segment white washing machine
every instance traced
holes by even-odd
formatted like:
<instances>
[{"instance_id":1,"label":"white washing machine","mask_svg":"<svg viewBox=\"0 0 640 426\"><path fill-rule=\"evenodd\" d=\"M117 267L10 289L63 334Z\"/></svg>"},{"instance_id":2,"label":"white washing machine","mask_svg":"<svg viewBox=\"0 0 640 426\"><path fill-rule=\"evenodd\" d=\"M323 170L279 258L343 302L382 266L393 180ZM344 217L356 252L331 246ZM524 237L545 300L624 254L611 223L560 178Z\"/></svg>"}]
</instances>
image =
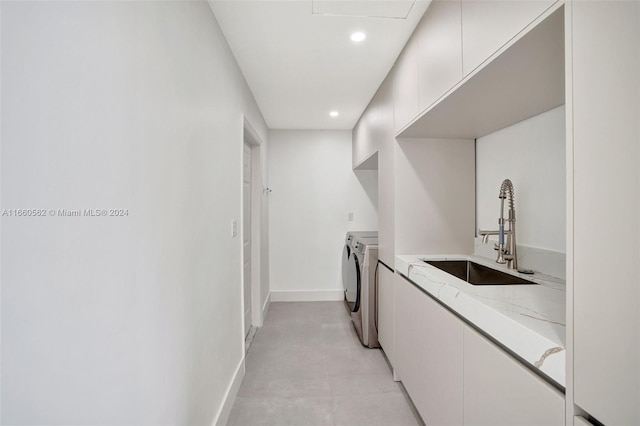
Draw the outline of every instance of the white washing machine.
<instances>
[{"instance_id":1,"label":"white washing machine","mask_svg":"<svg viewBox=\"0 0 640 426\"><path fill-rule=\"evenodd\" d=\"M377 305L376 294L376 270L378 258L378 242L377 238L354 237L351 242L351 248L345 280L345 302L359 337L363 345L373 348L379 347L376 324Z\"/></svg>"}]
</instances>

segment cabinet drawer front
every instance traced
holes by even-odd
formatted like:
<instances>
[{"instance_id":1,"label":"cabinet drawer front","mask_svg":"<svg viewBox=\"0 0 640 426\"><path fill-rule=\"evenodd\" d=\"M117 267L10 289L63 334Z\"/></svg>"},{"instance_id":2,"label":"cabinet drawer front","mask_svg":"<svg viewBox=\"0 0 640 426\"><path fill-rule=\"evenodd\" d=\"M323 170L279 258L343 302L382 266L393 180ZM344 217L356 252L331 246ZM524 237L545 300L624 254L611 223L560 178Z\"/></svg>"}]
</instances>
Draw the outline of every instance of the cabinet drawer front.
<instances>
[{"instance_id":1,"label":"cabinet drawer front","mask_svg":"<svg viewBox=\"0 0 640 426\"><path fill-rule=\"evenodd\" d=\"M537 425L564 425L565 407L564 396L560 392L471 328L466 327L464 333L464 425L520 425L524 426Z\"/></svg>"}]
</instances>

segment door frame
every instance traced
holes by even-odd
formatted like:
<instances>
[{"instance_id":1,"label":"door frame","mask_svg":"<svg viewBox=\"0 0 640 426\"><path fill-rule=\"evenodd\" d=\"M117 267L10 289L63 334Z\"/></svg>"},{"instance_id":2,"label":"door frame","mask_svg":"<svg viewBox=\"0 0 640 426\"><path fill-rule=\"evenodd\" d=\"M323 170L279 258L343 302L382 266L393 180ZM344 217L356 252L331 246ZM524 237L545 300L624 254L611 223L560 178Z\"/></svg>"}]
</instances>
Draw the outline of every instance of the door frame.
<instances>
[{"instance_id":1,"label":"door frame","mask_svg":"<svg viewBox=\"0 0 640 426\"><path fill-rule=\"evenodd\" d=\"M250 241L251 249L251 326L261 327L269 304L268 291L262 292L263 281L262 277L266 272L262 266L267 258L261 249L267 225L263 221L263 213L266 209L266 195L263 191L264 178L263 169L266 152L264 141L246 116L243 116L243 134L240 150L244 155L244 145L247 144L251 149L251 237ZM241 266L242 298L244 302L244 268ZM241 208L242 219L240 223L244 223L244 208ZM244 265L244 254L241 253L241 265ZM241 241L245 240L242 230L241 235ZM264 305L262 301L265 297L263 293L267 293ZM244 331L244 308L242 312Z\"/></svg>"},{"instance_id":2,"label":"door frame","mask_svg":"<svg viewBox=\"0 0 640 426\"><path fill-rule=\"evenodd\" d=\"M248 141L244 140L243 149L243 170L242 174L243 178L242 197L243 202L242 207L241 235L242 253L241 261L243 266L242 285L243 290L242 294L243 302L243 332L246 339L251 330L252 322L253 301L252 262L252 230L253 226L250 216L247 224L247 212L253 213L252 199L253 197L253 191L252 182L253 178L252 159L252 146ZM249 297L249 306L247 306L247 297ZM247 266L247 260L250 262Z\"/></svg>"}]
</instances>

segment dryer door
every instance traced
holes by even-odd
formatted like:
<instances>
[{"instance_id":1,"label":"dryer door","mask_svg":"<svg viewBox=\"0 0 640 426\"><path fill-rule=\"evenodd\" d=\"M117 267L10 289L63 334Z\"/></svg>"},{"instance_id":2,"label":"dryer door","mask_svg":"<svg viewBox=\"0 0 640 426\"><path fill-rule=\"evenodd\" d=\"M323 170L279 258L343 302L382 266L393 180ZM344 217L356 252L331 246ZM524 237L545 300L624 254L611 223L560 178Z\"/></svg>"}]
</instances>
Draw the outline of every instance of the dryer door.
<instances>
[{"instance_id":1,"label":"dryer door","mask_svg":"<svg viewBox=\"0 0 640 426\"><path fill-rule=\"evenodd\" d=\"M346 292L347 287L347 283L349 279L350 267L349 262L350 264L351 246L347 243L343 247L342 262L342 277L343 287Z\"/></svg>"},{"instance_id":2,"label":"dryer door","mask_svg":"<svg viewBox=\"0 0 640 426\"><path fill-rule=\"evenodd\" d=\"M345 298L351 312L357 311L358 307L358 297L360 278L360 267L358 258L352 250L348 260L347 276L345 282Z\"/></svg>"}]
</instances>

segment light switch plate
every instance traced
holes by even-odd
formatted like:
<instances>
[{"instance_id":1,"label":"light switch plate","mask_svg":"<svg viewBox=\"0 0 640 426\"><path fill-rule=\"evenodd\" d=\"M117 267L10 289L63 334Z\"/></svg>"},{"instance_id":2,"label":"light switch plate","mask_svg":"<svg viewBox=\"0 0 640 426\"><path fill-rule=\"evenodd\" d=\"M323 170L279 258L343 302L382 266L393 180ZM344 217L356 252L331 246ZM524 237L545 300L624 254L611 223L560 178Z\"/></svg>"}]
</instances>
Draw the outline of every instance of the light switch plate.
<instances>
[{"instance_id":1,"label":"light switch plate","mask_svg":"<svg viewBox=\"0 0 640 426\"><path fill-rule=\"evenodd\" d=\"M348 215L348 219L346 220L350 221L353 221L354 219L354 214L353 212L349 212Z\"/></svg>"},{"instance_id":2,"label":"light switch plate","mask_svg":"<svg viewBox=\"0 0 640 426\"><path fill-rule=\"evenodd\" d=\"M231 226L231 237L236 237L238 232L237 220L233 220Z\"/></svg>"}]
</instances>

